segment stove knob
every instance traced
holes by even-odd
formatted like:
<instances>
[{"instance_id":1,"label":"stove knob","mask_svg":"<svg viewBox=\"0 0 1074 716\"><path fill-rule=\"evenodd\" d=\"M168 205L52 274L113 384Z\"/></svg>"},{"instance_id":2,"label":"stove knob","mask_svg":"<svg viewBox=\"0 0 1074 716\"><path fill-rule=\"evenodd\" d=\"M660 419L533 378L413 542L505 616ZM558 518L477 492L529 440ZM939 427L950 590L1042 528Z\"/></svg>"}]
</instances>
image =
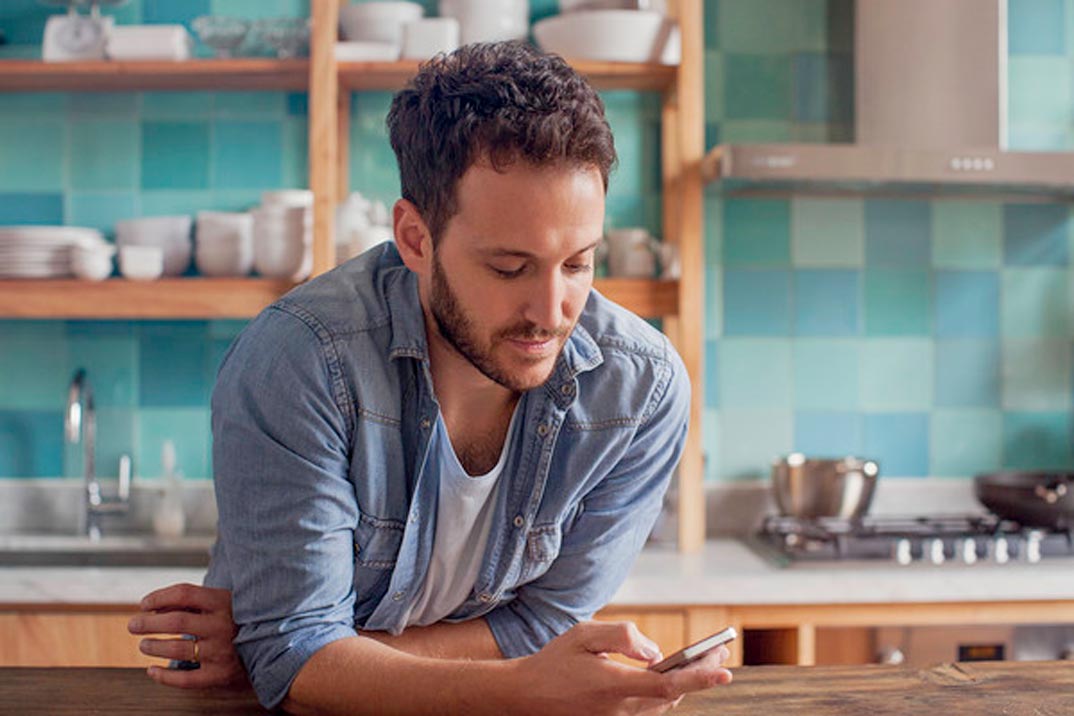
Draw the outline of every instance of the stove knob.
<instances>
[{"instance_id":1,"label":"stove knob","mask_svg":"<svg viewBox=\"0 0 1074 716\"><path fill-rule=\"evenodd\" d=\"M1009 560L1009 552L1007 539L1001 536L996 538L994 541L994 559L997 564L1006 564Z\"/></svg>"},{"instance_id":2,"label":"stove knob","mask_svg":"<svg viewBox=\"0 0 1074 716\"><path fill-rule=\"evenodd\" d=\"M904 566L911 564L912 558L911 543L909 539L902 538L898 540L895 546L895 559L898 564Z\"/></svg>"},{"instance_id":3,"label":"stove knob","mask_svg":"<svg viewBox=\"0 0 1074 716\"><path fill-rule=\"evenodd\" d=\"M929 557L931 562L936 565L940 565L944 563L945 559L944 548L944 544L942 539L937 538L931 541L929 547Z\"/></svg>"},{"instance_id":4,"label":"stove knob","mask_svg":"<svg viewBox=\"0 0 1074 716\"><path fill-rule=\"evenodd\" d=\"M1042 537L1040 532L1032 531L1027 535L1025 544L1026 554L1026 560L1030 563L1039 563L1041 560L1041 543Z\"/></svg>"},{"instance_id":5,"label":"stove knob","mask_svg":"<svg viewBox=\"0 0 1074 716\"><path fill-rule=\"evenodd\" d=\"M976 541L971 538L967 538L962 542L961 554L963 562L968 565L974 564L978 561Z\"/></svg>"}]
</instances>

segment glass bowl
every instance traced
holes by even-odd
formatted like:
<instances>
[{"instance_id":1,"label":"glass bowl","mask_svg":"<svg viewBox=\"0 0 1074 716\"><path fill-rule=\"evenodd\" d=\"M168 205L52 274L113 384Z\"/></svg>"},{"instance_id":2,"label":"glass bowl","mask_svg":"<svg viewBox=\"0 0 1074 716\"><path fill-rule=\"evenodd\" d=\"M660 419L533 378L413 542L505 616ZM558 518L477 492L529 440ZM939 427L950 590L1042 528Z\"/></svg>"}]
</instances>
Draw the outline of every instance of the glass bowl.
<instances>
[{"instance_id":1,"label":"glass bowl","mask_svg":"<svg viewBox=\"0 0 1074 716\"><path fill-rule=\"evenodd\" d=\"M243 19L221 16L199 16L193 20L192 26L202 43L214 51L216 58L227 58L232 57L245 38L249 30L249 23Z\"/></svg>"},{"instance_id":2,"label":"glass bowl","mask_svg":"<svg viewBox=\"0 0 1074 716\"><path fill-rule=\"evenodd\" d=\"M304 53L308 45L310 31L308 18L268 18L256 21L256 28L265 44L274 49L277 57L283 59L297 57Z\"/></svg>"}]
</instances>

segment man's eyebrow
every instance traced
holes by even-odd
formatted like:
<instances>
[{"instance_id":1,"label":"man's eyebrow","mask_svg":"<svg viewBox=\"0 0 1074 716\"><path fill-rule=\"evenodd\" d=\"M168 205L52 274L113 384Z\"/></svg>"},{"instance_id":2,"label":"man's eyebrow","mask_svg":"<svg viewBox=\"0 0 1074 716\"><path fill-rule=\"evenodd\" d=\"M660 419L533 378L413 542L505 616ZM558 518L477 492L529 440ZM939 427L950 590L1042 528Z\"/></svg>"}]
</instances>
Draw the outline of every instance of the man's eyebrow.
<instances>
[{"instance_id":1,"label":"man's eyebrow","mask_svg":"<svg viewBox=\"0 0 1074 716\"><path fill-rule=\"evenodd\" d=\"M536 254L526 251L503 248L490 248L488 249L479 249L478 253L488 257L510 257L530 259L531 258L536 258ZM571 255L574 256L578 255L594 249L601 243L601 238L600 238Z\"/></svg>"}]
</instances>

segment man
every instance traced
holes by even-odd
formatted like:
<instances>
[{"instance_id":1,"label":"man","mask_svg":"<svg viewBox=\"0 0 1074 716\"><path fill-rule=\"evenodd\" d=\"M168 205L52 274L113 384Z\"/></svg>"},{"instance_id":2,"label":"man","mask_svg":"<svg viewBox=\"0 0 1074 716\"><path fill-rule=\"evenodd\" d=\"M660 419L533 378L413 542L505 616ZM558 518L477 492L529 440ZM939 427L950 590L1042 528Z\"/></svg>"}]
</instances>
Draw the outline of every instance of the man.
<instances>
[{"instance_id":1,"label":"man","mask_svg":"<svg viewBox=\"0 0 1074 716\"><path fill-rule=\"evenodd\" d=\"M651 663L661 658L656 645L630 625L586 623L619 587L652 527L685 437L690 393L685 368L663 335L592 291L594 253L603 232L605 192L616 152L599 97L565 62L517 43L468 46L428 63L394 101L387 119L403 190L393 212L395 244L376 249L294 290L252 321L226 355L213 396L214 470L221 519L206 588L173 587L148 597L131 631L192 633L196 641L147 641L146 654L201 662L203 673L156 670L155 679L178 685L210 685L239 676L231 638L262 704L301 713L660 713L673 706L684 693L729 681L725 650L665 675L604 659L612 651Z\"/></svg>"}]
</instances>

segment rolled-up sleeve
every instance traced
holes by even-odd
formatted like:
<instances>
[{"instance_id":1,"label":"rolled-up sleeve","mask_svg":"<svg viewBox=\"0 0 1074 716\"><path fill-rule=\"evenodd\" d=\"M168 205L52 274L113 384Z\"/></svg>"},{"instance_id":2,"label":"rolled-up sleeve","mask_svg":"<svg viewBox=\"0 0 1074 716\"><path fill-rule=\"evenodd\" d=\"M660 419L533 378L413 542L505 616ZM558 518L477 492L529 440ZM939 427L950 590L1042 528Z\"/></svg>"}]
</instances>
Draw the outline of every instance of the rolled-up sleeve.
<instances>
[{"instance_id":1,"label":"rolled-up sleeve","mask_svg":"<svg viewBox=\"0 0 1074 716\"><path fill-rule=\"evenodd\" d=\"M485 617L504 656L511 658L532 654L580 621L587 620L608 603L623 582L659 516L664 495L684 447L689 418L690 388L686 371L676 353L669 349L666 379L654 387L650 410L639 426L625 454L609 474L583 498L581 512L564 535L560 552L545 575L520 587L514 599L496 608Z\"/></svg>"},{"instance_id":2,"label":"rolled-up sleeve","mask_svg":"<svg viewBox=\"0 0 1074 716\"><path fill-rule=\"evenodd\" d=\"M212 397L213 464L219 515L219 555L224 559L233 590L233 615L239 630L235 644L262 704L271 709L283 701L295 677L311 655L333 640L354 636L353 531L358 517L354 490L349 480L349 421L345 388L331 340L317 321L299 311L271 307L248 325L224 359Z\"/></svg>"}]
</instances>

